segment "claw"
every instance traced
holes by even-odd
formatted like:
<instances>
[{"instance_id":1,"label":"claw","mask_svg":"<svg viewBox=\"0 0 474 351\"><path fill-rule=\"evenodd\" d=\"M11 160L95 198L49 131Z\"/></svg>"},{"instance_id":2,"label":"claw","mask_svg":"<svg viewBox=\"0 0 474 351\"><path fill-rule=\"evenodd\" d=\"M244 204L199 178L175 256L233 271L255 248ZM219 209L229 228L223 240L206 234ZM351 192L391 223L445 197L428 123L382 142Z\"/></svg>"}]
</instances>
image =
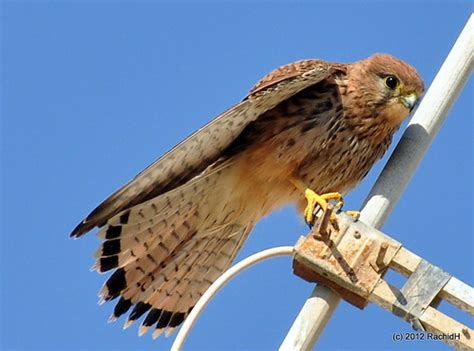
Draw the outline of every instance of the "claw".
<instances>
[{"instance_id":1,"label":"claw","mask_svg":"<svg viewBox=\"0 0 474 351\"><path fill-rule=\"evenodd\" d=\"M343 198L341 194L337 192L333 192L319 195L315 192L307 187L301 180L296 177L290 177L289 180L295 187L297 189L303 192L307 201L307 205L304 211L304 215L305 221L310 228L310 230L313 226L315 221L315 215L319 207L322 211L326 211L328 204L328 202L332 200L336 202L335 205L336 209L339 210L343 207L344 203ZM331 214L331 221L335 218L334 214Z\"/></svg>"},{"instance_id":2,"label":"claw","mask_svg":"<svg viewBox=\"0 0 474 351\"><path fill-rule=\"evenodd\" d=\"M360 217L360 211L349 210L344 212L346 213L346 214L352 217L353 217L354 221L357 221Z\"/></svg>"},{"instance_id":3,"label":"claw","mask_svg":"<svg viewBox=\"0 0 474 351\"><path fill-rule=\"evenodd\" d=\"M328 193L320 195L317 194L312 190L308 188L305 191L305 196L307 200L307 205L304 211L304 217L306 222L311 229L313 225L315 220L315 211L318 205L322 210L322 211L326 211L328 205L328 201L333 200L337 202L335 206L339 209L343 206L344 202L341 194L336 192Z\"/></svg>"}]
</instances>

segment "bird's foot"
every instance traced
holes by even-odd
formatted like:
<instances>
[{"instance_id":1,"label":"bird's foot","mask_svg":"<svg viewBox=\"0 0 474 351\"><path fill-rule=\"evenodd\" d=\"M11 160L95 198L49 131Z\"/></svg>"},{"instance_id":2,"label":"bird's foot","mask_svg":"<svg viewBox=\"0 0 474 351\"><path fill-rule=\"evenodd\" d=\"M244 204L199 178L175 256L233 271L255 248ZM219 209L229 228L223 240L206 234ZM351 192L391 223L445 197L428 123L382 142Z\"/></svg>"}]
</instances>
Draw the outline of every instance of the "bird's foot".
<instances>
[{"instance_id":1,"label":"bird's foot","mask_svg":"<svg viewBox=\"0 0 474 351\"><path fill-rule=\"evenodd\" d=\"M349 216L350 216L355 220L353 221L357 221L360 217L360 211L349 210L344 212Z\"/></svg>"},{"instance_id":2,"label":"bird's foot","mask_svg":"<svg viewBox=\"0 0 474 351\"><path fill-rule=\"evenodd\" d=\"M321 211L326 211L329 201L335 201L335 207L338 209L342 208L344 203L342 195L340 193L334 192L319 195L312 190L308 188L305 191L305 196L307 201L307 205L304 211L304 217L306 222L311 229L314 224L315 220L315 214L319 206L323 210ZM332 213L331 217L335 216Z\"/></svg>"}]
</instances>

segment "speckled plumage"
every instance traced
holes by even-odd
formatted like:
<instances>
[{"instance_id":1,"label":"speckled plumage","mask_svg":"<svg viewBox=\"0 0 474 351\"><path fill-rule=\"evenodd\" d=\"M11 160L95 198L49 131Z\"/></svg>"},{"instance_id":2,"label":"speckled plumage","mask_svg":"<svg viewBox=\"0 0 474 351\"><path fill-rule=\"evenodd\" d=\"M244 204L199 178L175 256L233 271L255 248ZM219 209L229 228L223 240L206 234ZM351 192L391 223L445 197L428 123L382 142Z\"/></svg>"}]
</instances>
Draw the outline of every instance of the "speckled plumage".
<instances>
[{"instance_id":1,"label":"speckled plumage","mask_svg":"<svg viewBox=\"0 0 474 351\"><path fill-rule=\"evenodd\" d=\"M318 193L333 192L345 193L357 185L387 149L394 133L413 106L402 99L410 94L421 97L424 85L413 67L391 56L379 54L368 59L347 65L314 60L304 60L281 67L262 79L244 100L219 116L173 149L108 198L74 229L71 236L78 237L95 227L100 227L99 236L104 242L97 252L96 269L101 272L115 270L100 292L101 298L106 301L120 297L111 319L116 319L134 306L126 326L147 312L140 330L141 334L154 325L156 337L164 330L170 332L181 323L204 291L230 265L256 222L275 208L290 202L297 203L300 208L304 207L305 198L288 179L296 178ZM400 83L397 89L391 89L384 83L387 76L395 76Z\"/></svg>"}]
</instances>

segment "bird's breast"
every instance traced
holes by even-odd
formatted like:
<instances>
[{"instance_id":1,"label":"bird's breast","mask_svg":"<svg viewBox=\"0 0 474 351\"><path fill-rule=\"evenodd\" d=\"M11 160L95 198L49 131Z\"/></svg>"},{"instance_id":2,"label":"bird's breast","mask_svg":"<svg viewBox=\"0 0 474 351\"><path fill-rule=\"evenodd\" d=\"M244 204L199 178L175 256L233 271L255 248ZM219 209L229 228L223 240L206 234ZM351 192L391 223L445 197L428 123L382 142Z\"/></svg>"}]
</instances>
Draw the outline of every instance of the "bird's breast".
<instances>
[{"instance_id":1,"label":"bird's breast","mask_svg":"<svg viewBox=\"0 0 474 351\"><path fill-rule=\"evenodd\" d=\"M248 205L253 204L263 216L274 208L286 203L297 201L305 197L289 182L290 177L298 177L309 187L320 193L336 191L344 193L353 188L368 172L376 160L381 157L388 147L388 143L373 143L367 138L361 137L348 125L344 115L344 108L336 85L332 82L327 82L319 86L312 87L302 92L259 117L242 135L238 144L239 151L232 155L236 186L245 198Z\"/></svg>"}]
</instances>

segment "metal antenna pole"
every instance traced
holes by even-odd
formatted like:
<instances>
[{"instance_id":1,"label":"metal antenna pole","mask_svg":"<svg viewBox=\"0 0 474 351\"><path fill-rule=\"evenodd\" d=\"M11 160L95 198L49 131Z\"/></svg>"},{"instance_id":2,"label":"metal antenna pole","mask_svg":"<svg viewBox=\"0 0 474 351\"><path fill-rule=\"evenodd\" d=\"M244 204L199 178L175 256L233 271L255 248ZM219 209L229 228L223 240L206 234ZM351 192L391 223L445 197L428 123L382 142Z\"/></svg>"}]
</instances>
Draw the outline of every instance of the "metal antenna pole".
<instances>
[{"instance_id":1,"label":"metal antenna pole","mask_svg":"<svg viewBox=\"0 0 474 351\"><path fill-rule=\"evenodd\" d=\"M360 220L373 227L380 228L384 223L402 194L427 150L446 118L447 114L469 77L473 67L474 49L474 17L472 13L469 19L443 64L422 102L408 126L401 139L367 198ZM280 350L311 350L340 301L340 297L325 286L316 286L311 295L305 303L280 347Z\"/></svg>"}]
</instances>

